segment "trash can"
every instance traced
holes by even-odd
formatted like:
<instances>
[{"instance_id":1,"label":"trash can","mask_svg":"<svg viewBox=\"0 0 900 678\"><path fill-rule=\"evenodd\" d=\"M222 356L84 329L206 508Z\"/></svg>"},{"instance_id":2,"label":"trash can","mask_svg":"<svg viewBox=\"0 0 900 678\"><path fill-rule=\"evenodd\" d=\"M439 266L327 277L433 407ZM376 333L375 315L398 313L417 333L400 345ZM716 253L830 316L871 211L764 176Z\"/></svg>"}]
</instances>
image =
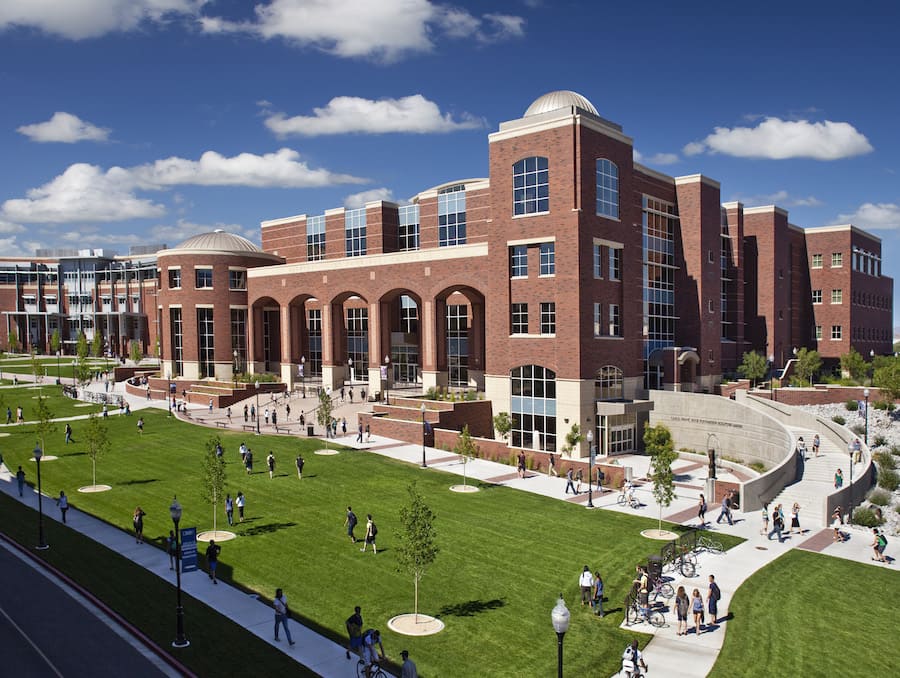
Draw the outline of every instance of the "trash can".
<instances>
[{"instance_id":1,"label":"trash can","mask_svg":"<svg viewBox=\"0 0 900 678\"><path fill-rule=\"evenodd\" d=\"M633 468L629 466L624 466L623 468L624 478L625 482L629 482L633 480Z\"/></svg>"},{"instance_id":2,"label":"trash can","mask_svg":"<svg viewBox=\"0 0 900 678\"><path fill-rule=\"evenodd\" d=\"M308 425L307 428L307 436L310 437L314 437L314 426L312 425Z\"/></svg>"},{"instance_id":3,"label":"trash can","mask_svg":"<svg viewBox=\"0 0 900 678\"><path fill-rule=\"evenodd\" d=\"M647 556L648 570L648 575L651 581L658 581L662 576L663 564L663 560L661 556L657 554Z\"/></svg>"}]
</instances>

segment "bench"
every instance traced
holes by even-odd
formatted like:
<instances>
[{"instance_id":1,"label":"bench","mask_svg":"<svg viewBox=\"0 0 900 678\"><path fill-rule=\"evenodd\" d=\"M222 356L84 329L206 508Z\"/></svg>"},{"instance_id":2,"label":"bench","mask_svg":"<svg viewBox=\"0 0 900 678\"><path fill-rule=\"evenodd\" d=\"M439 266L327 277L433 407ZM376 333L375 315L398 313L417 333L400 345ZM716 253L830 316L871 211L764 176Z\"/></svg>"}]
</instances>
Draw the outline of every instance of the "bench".
<instances>
[{"instance_id":1,"label":"bench","mask_svg":"<svg viewBox=\"0 0 900 678\"><path fill-rule=\"evenodd\" d=\"M255 424L243 424L242 426L242 430L246 431L255 432L256 428Z\"/></svg>"},{"instance_id":2,"label":"bench","mask_svg":"<svg viewBox=\"0 0 900 678\"><path fill-rule=\"evenodd\" d=\"M217 426L218 427L222 427L220 428L226 429L228 426L226 422L217 421L215 422Z\"/></svg>"},{"instance_id":3,"label":"bench","mask_svg":"<svg viewBox=\"0 0 900 678\"><path fill-rule=\"evenodd\" d=\"M288 427L282 426L277 426L277 424L274 428L276 433L290 433L290 429Z\"/></svg>"}]
</instances>

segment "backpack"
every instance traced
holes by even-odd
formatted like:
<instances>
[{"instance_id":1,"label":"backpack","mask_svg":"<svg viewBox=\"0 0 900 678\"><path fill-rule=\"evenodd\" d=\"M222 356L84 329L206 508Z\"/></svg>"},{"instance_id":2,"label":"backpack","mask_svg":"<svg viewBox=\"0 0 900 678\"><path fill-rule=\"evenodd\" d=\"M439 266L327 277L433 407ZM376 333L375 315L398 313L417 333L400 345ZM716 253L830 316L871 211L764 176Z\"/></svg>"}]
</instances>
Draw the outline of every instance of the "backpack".
<instances>
[{"instance_id":1,"label":"backpack","mask_svg":"<svg viewBox=\"0 0 900 678\"><path fill-rule=\"evenodd\" d=\"M622 656L622 669L627 672L634 671L636 667L636 663L634 653L630 645L625 650Z\"/></svg>"},{"instance_id":2,"label":"backpack","mask_svg":"<svg viewBox=\"0 0 900 678\"><path fill-rule=\"evenodd\" d=\"M887 540L885 535L880 533L878 536L878 545L883 548L887 546Z\"/></svg>"},{"instance_id":3,"label":"backpack","mask_svg":"<svg viewBox=\"0 0 900 678\"><path fill-rule=\"evenodd\" d=\"M371 533L373 537L377 535L378 531L377 526L373 521L372 526L372 528Z\"/></svg>"},{"instance_id":4,"label":"backpack","mask_svg":"<svg viewBox=\"0 0 900 678\"><path fill-rule=\"evenodd\" d=\"M719 588L717 584L713 583L712 594L713 599L717 601L721 599L721 593Z\"/></svg>"}]
</instances>

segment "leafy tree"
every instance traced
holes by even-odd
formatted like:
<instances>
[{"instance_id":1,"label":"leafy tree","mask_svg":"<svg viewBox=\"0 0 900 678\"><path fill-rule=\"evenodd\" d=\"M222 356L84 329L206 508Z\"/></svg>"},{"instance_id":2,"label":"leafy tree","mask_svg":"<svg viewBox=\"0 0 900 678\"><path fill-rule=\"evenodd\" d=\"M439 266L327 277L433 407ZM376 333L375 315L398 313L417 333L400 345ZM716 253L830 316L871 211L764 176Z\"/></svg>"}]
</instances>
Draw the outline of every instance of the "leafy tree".
<instances>
[{"instance_id":1,"label":"leafy tree","mask_svg":"<svg viewBox=\"0 0 900 678\"><path fill-rule=\"evenodd\" d=\"M41 449L46 449L45 441L48 436L58 429L54 421L55 416L47 403L48 399L40 394L37 398L37 403L35 409L35 426L36 432L41 444Z\"/></svg>"},{"instance_id":2,"label":"leafy tree","mask_svg":"<svg viewBox=\"0 0 900 678\"><path fill-rule=\"evenodd\" d=\"M873 376L873 384L880 389L885 397L884 399L892 402L900 398L900 358L892 357L883 361L879 361Z\"/></svg>"},{"instance_id":3,"label":"leafy tree","mask_svg":"<svg viewBox=\"0 0 900 678\"><path fill-rule=\"evenodd\" d=\"M465 425L453 450L459 455L463 465L464 475L464 486L467 486L466 465L471 459L479 457L479 447L472 439L470 434L468 425Z\"/></svg>"},{"instance_id":4,"label":"leafy tree","mask_svg":"<svg viewBox=\"0 0 900 678\"><path fill-rule=\"evenodd\" d=\"M813 350L812 351L802 347L797 354L797 365L796 369L799 377L804 381L811 384L815 376L821 368L822 361L818 352Z\"/></svg>"},{"instance_id":5,"label":"leafy tree","mask_svg":"<svg viewBox=\"0 0 900 678\"><path fill-rule=\"evenodd\" d=\"M8 335L8 343L10 352L17 352L19 344L18 331L14 328L10 328Z\"/></svg>"},{"instance_id":6,"label":"leafy tree","mask_svg":"<svg viewBox=\"0 0 900 678\"><path fill-rule=\"evenodd\" d=\"M33 347L30 352L30 359L31 367L34 378L34 382L36 385L39 381L39 376L43 376L43 366L38 358L36 350Z\"/></svg>"},{"instance_id":7,"label":"leafy tree","mask_svg":"<svg viewBox=\"0 0 900 678\"><path fill-rule=\"evenodd\" d=\"M98 358L103 356L103 338L99 332L95 330L92 341L91 346L91 355Z\"/></svg>"},{"instance_id":8,"label":"leafy tree","mask_svg":"<svg viewBox=\"0 0 900 678\"><path fill-rule=\"evenodd\" d=\"M439 551L435 541L436 534L433 526L436 516L425 503L414 482L408 485L409 503L400 509L400 530L397 535L399 541L395 547L398 571L407 572L413 575L415 591L414 616L417 623L419 582L429 566L434 562Z\"/></svg>"},{"instance_id":9,"label":"leafy tree","mask_svg":"<svg viewBox=\"0 0 900 678\"><path fill-rule=\"evenodd\" d=\"M333 402L331 396L326 389L322 388L319 394L319 405L316 414L316 418L319 425L326 429L325 444L326 450L328 443L328 429L331 424L333 409Z\"/></svg>"},{"instance_id":10,"label":"leafy tree","mask_svg":"<svg viewBox=\"0 0 900 678\"><path fill-rule=\"evenodd\" d=\"M584 436L581 435L579 425L576 423L572 425L570 430L565 437L565 442L562 448L563 452L570 455L572 454L579 443L584 440Z\"/></svg>"},{"instance_id":11,"label":"leafy tree","mask_svg":"<svg viewBox=\"0 0 900 678\"><path fill-rule=\"evenodd\" d=\"M213 511L213 531L217 531L217 511L220 498L224 491L226 484L226 474L224 458L220 457L216 454L217 447L222 444L218 435L208 439L205 446L205 454L203 460L203 475L204 481L203 496L204 500L212 505Z\"/></svg>"},{"instance_id":12,"label":"leafy tree","mask_svg":"<svg viewBox=\"0 0 900 678\"><path fill-rule=\"evenodd\" d=\"M661 516L663 508L670 506L675 496L674 475L671 466L678 457L669 429L663 423L656 426L646 428L643 438L646 450L651 457L649 478L653 484L653 495L659 506L659 529L661 532Z\"/></svg>"},{"instance_id":13,"label":"leafy tree","mask_svg":"<svg viewBox=\"0 0 900 678\"><path fill-rule=\"evenodd\" d=\"M76 351L77 355L76 372L76 379L79 384L84 384L90 381L93 371L87 361L89 353L89 345L85 334L82 330L78 335Z\"/></svg>"},{"instance_id":14,"label":"leafy tree","mask_svg":"<svg viewBox=\"0 0 900 678\"><path fill-rule=\"evenodd\" d=\"M850 378L857 382L861 382L868 374L871 366L857 350L851 347L849 352L840 357L840 365L842 372L848 374Z\"/></svg>"},{"instance_id":15,"label":"leafy tree","mask_svg":"<svg viewBox=\"0 0 900 678\"><path fill-rule=\"evenodd\" d=\"M108 451L111 444L109 439L107 426L104 419L94 414L90 414L83 437L87 448L87 454L91 458L92 466L92 484L96 486L96 464L99 458Z\"/></svg>"},{"instance_id":16,"label":"leafy tree","mask_svg":"<svg viewBox=\"0 0 900 678\"><path fill-rule=\"evenodd\" d=\"M132 340L130 343L130 358L136 365L140 362L143 356L142 350L140 344L140 342L136 340Z\"/></svg>"},{"instance_id":17,"label":"leafy tree","mask_svg":"<svg viewBox=\"0 0 900 678\"><path fill-rule=\"evenodd\" d=\"M743 353L743 360L737 369L738 373L751 381L751 385L755 387L758 381L764 378L766 374L768 365L765 357L756 351Z\"/></svg>"},{"instance_id":18,"label":"leafy tree","mask_svg":"<svg viewBox=\"0 0 900 678\"><path fill-rule=\"evenodd\" d=\"M55 354L60 350L61 346L61 338L60 333L58 328L53 330L54 331L50 339L50 345L51 351Z\"/></svg>"},{"instance_id":19,"label":"leafy tree","mask_svg":"<svg viewBox=\"0 0 900 678\"><path fill-rule=\"evenodd\" d=\"M496 433L500 435L501 439L507 440L512 426L512 423L509 414L506 412L501 412L493 417L493 426Z\"/></svg>"}]
</instances>

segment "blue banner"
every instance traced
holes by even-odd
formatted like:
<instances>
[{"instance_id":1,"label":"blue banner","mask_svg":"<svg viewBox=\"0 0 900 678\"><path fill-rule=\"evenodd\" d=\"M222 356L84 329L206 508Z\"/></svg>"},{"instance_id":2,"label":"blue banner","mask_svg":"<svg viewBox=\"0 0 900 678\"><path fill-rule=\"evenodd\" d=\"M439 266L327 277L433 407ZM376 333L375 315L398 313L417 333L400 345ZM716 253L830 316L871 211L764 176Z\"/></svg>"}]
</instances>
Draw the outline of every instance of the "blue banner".
<instances>
[{"instance_id":1,"label":"blue banner","mask_svg":"<svg viewBox=\"0 0 900 678\"><path fill-rule=\"evenodd\" d=\"M197 549L197 527L185 528L180 530L181 540L181 564L182 572L192 572L198 570Z\"/></svg>"}]
</instances>

